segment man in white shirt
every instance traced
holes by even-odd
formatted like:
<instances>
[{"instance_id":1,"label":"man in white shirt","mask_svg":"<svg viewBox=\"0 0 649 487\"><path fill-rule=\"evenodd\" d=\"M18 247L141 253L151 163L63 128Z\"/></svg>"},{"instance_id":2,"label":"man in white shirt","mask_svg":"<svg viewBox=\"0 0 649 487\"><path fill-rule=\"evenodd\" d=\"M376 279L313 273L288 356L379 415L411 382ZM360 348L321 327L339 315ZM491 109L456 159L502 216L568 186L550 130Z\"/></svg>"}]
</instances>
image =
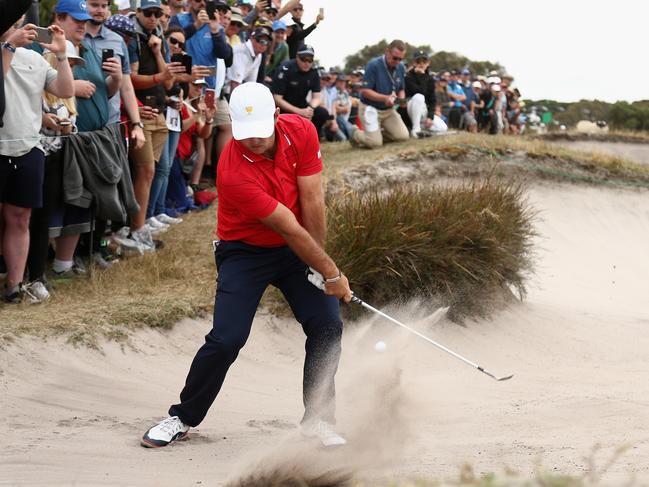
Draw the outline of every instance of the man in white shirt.
<instances>
[{"instance_id":1,"label":"man in white shirt","mask_svg":"<svg viewBox=\"0 0 649 487\"><path fill-rule=\"evenodd\" d=\"M29 224L32 208L42 207L42 190L44 174L44 154L40 144L40 132L42 124L42 94L44 90L60 98L74 97L73 75L66 54L66 40L63 30L55 26L49 27L53 41L49 44L41 43L42 47L54 53L58 61L58 67L56 71L38 53L22 48L36 39L35 26L29 24L20 29L21 18L14 26L0 35L6 98L6 110L4 114L4 127L0 128L0 207L5 226L3 234L2 248L8 271L4 298L7 302L18 303L30 297L22 283L29 246Z\"/></svg>"},{"instance_id":2,"label":"man in white shirt","mask_svg":"<svg viewBox=\"0 0 649 487\"><path fill-rule=\"evenodd\" d=\"M271 31L266 27L257 27L253 32L250 39L244 43L233 47L233 61L232 65L227 72L227 79L230 84L230 89L232 90L242 83L249 82L256 82L259 75L259 71L263 54L271 43L272 35Z\"/></svg>"}]
</instances>

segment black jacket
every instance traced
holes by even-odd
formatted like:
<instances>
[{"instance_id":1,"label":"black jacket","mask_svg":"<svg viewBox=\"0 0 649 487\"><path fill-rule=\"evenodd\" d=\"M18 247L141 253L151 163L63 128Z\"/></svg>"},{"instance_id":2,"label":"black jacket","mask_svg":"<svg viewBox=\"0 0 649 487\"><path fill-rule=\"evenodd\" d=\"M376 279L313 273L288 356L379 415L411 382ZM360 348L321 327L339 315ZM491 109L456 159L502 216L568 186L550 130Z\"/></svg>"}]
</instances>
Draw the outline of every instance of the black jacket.
<instances>
[{"instance_id":1,"label":"black jacket","mask_svg":"<svg viewBox=\"0 0 649 487\"><path fill-rule=\"evenodd\" d=\"M69 138L65 145L63 158L64 172L63 192L65 203L88 209L94 201L97 219L121 222L127 220L127 216L136 213L139 209L134 193L126 151L121 139L121 134L118 124L110 124L100 130L75 134Z\"/></svg>"},{"instance_id":2,"label":"black jacket","mask_svg":"<svg viewBox=\"0 0 649 487\"><path fill-rule=\"evenodd\" d=\"M428 109L429 118L433 118L436 104L435 85L435 81L428 71L424 73L415 73L414 68L407 71L405 78L405 92L407 97L411 97L419 93L424 95Z\"/></svg>"},{"instance_id":3,"label":"black jacket","mask_svg":"<svg viewBox=\"0 0 649 487\"><path fill-rule=\"evenodd\" d=\"M289 47L289 58L294 59L297 55L298 50L304 43L304 39L317 27L315 23L308 27L309 28L304 29L304 24L300 22L293 18L295 24L291 35L287 37L286 41Z\"/></svg>"}]
</instances>

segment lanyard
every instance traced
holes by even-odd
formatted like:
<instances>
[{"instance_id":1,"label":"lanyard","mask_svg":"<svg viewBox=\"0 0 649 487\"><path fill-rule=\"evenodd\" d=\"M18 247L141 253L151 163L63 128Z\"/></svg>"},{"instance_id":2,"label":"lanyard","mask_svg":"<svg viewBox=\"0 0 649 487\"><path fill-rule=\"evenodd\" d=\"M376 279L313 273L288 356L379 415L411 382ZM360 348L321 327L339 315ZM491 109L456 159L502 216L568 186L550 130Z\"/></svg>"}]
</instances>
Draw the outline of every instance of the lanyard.
<instances>
[{"instance_id":1,"label":"lanyard","mask_svg":"<svg viewBox=\"0 0 649 487\"><path fill-rule=\"evenodd\" d=\"M398 65L394 70L394 74L391 73L388 67L385 58L385 54L382 58L383 65L385 68L390 78L392 85L392 92L396 94L397 88L396 89L398 78L399 77L394 77L397 75L397 71Z\"/></svg>"}]
</instances>

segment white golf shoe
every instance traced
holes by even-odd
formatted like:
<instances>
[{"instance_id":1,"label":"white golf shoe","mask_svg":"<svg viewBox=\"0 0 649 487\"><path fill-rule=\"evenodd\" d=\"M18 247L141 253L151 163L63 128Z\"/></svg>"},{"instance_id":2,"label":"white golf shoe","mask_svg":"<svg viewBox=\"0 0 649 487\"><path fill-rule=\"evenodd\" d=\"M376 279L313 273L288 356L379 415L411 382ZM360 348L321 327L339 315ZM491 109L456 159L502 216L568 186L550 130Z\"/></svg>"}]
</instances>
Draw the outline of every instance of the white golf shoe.
<instances>
[{"instance_id":1,"label":"white golf shoe","mask_svg":"<svg viewBox=\"0 0 649 487\"><path fill-rule=\"evenodd\" d=\"M318 439L324 447L332 447L345 445L348 442L336 432L333 425L323 420L316 420L302 425L301 432L304 437Z\"/></svg>"},{"instance_id":2,"label":"white golf shoe","mask_svg":"<svg viewBox=\"0 0 649 487\"><path fill-rule=\"evenodd\" d=\"M162 421L148 430L142 438L140 444L145 447L150 448L157 448L164 447L170 444L171 442L183 439L187 434L190 428L190 426L184 424L177 416L173 416Z\"/></svg>"}]
</instances>

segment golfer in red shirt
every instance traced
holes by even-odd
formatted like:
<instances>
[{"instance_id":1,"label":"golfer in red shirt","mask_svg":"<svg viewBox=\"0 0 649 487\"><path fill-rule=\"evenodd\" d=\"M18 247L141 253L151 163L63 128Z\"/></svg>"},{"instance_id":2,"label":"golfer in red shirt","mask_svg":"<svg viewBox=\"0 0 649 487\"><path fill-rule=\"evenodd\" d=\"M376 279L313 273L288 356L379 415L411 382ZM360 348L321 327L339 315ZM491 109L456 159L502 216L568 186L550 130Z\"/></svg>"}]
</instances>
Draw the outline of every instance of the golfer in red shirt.
<instances>
[{"instance_id":1,"label":"golfer in red shirt","mask_svg":"<svg viewBox=\"0 0 649 487\"><path fill-rule=\"evenodd\" d=\"M322 162L317 133L311 121L296 115L279 115L269 88L257 83L245 83L234 89L230 99L233 139L225 148L219 160L217 178L218 204L218 241L214 243L218 274L213 327L193 360L179 403L171 406L168 418L147 431L140 444L147 447L162 447L186 436L190 428L201 423L220 390L228 369L247 340L260 299L269 283L281 290L306 335L306 352L303 383L304 416L302 420L302 431L305 436L317 438L326 446L342 445L346 441L334 431L335 395L334 379L340 356L343 324L340 316L339 299L350 302L352 295L348 281L324 250L326 229L322 180ZM324 293L307 281L306 270L310 266L326 278Z\"/></svg>"}]
</instances>

